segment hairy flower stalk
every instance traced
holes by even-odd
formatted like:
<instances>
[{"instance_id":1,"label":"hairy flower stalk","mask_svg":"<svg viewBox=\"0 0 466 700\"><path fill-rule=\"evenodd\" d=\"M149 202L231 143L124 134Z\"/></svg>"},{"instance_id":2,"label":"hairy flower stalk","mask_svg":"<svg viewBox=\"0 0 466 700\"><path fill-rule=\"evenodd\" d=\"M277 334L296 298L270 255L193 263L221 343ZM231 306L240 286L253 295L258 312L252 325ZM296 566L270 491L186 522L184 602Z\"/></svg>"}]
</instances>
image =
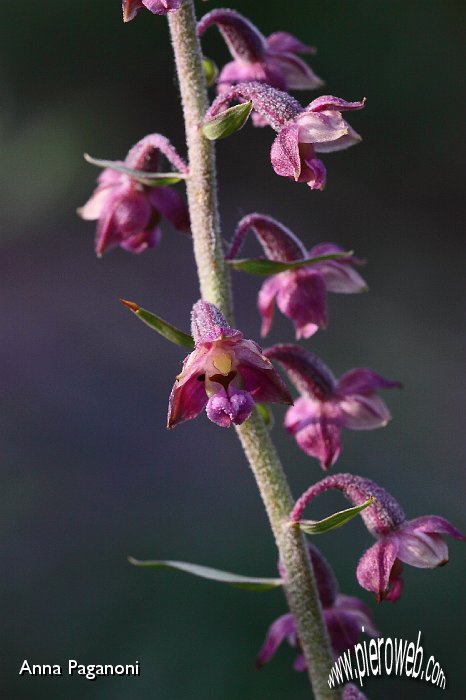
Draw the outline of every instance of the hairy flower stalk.
<instances>
[{"instance_id":1,"label":"hairy flower stalk","mask_svg":"<svg viewBox=\"0 0 466 700\"><path fill-rule=\"evenodd\" d=\"M224 263L220 236L214 156L212 143L205 139L200 128L207 108L207 96L202 64L202 55L196 32L196 19L192 0L185 0L180 9L168 15L184 112L190 172L187 189L195 257L198 268L202 299L218 306L229 322L233 323L229 278ZM296 622L299 639L308 668L312 668L310 678L316 700L340 700L341 691L328 688L327 677L333 661L327 632L323 621L321 607L307 548L299 528L289 527L289 514L293 506L292 496L278 456L263 422L255 410L248 420L236 428L258 485L287 575L285 590L290 610Z\"/></svg>"}]
</instances>

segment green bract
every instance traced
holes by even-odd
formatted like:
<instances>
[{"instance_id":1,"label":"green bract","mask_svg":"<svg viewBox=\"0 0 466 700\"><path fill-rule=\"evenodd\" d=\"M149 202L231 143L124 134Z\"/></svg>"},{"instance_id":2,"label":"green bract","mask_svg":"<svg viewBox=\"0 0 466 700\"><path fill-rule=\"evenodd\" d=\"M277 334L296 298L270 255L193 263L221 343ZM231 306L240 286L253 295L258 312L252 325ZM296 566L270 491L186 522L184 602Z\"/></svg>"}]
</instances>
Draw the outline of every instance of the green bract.
<instances>
[{"instance_id":1,"label":"green bract","mask_svg":"<svg viewBox=\"0 0 466 700\"><path fill-rule=\"evenodd\" d=\"M243 127L249 116L252 109L252 101L238 104L222 112L203 124L202 130L206 138L210 140L217 140L228 137Z\"/></svg>"},{"instance_id":2,"label":"green bract","mask_svg":"<svg viewBox=\"0 0 466 700\"><path fill-rule=\"evenodd\" d=\"M147 325L171 342L178 345L192 349L194 348L194 341L191 335L185 333L163 319L149 311L139 307L136 303L121 299L120 302L131 310L139 318Z\"/></svg>"},{"instance_id":3,"label":"green bract","mask_svg":"<svg viewBox=\"0 0 466 700\"><path fill-rule=\"evenodd\" d=\"M305 520L300 520L297 524L301 530L307 534L313 535L322 534L331 530L339 528L351 520L363 510L373 504L376 498L370 497L366 502L361 505L349 508L335 513L319 521Z\"/></svg>"},{"instance_id":4,"label":"green bract","mask_svg":"<svg viewBox=\"0 0 466 700\"><path fill-rule=\"evenodd\" d=\"M353 255L353 251L342 252L334 253L286 262L276 261L264 258L252 259L235 259L227 260L228 265L236 270L248 272L250 274L262 276L267 276L279 273L288 270L292 270L326 261L349 257Z\"/></svg>"},{"instance_id":5,"label":"green bract","mask_svg":"<svg viewBox=\"0 0 466 700\"><path fill-rule=\"evenodd\" d=\"M282 579L278 578L262 578L248 577L207 567L200 565L184 562L167 560L154 560L142 561L129 557L130 563L136 566L150 568L165 568L177 570L210 580L230 585L237 588L254 591L264 591L273 589L282 585Z\"/></svg>"},{"instance_id":6,"label":"green bract","mask_svg":"<svg viewBox=\"0 0 466 700\"><path fill-rule=\"evenodd\" d=\"M144 185L149 186L166 186L175 184L181 180L188 178L187 174L177 172L169 173L156 172L152 173L141 170L130 168L120 162L102 159L97 159L85 153L84 158L89 163L103 169L108 168L125 174Z\"/></svg>"}]
</instances>

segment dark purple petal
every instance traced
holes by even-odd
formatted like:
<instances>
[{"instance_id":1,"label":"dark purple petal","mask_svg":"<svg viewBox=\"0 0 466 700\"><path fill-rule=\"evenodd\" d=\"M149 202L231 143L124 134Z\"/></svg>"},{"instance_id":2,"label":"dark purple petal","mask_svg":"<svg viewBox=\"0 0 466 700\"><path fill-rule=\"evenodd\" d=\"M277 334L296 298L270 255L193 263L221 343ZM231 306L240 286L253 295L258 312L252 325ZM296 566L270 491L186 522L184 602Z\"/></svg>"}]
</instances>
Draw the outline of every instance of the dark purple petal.
<instances>
[{"instance_id":1,"label":"dark purple petal","mask_svg":"<svg viewBox=\"0 0 466 700\"><path fill-rule=\"evenodd\" d=\"M362 587L376 595L378 601L383 600L389 590L390 576L398 554L398 540L393 536L382 538L365 552L358 563L356 574L359 583Z\"/></svg>"},{"instance_id":2,"label":"dark purple petal","mask_svg":"<svg viewBox=\"0 0 466 700\"><path fill-rule=\"evenodd\" d=\"M393 537L396 537L398 545L398 558L403 562L418 568L436 568L445 564L448 562L448 546L439 534L429 534L419 531L416 532L412 531L408 524L404 524Z\"/></svg>"},{"instance_id":3,"label":"dark purple petal","mask_svg":"<svg viewBox=\"0 0 466 700\"><path fill-rule=\"evenodd\" d=\"M177 230L186 232L190 230L189 210L184 200L176 191L169 187L154 187L149 190L148 195L150 201L153 207L170 221L170 222Z\"/></svg>"},{"instance_id":4,"label":"dark purple petal","mask_svg":"<svg viewBox=\"0 0 466 700\"><path fill-rule=\"evenodd\" d=\"M132 235L145 229L149 222L151 211L150 205L144 193L133 188L130 188L126 195L117 201L113 210L113 222L116 229L120 231L122 237Z\"/></svg>"},{"instance_id":5,"label":"dark purple petal","mask_svg":"<svg viewBox=\"0 0 466 700\"><path fill-rule=\"evenodd\" d=\"M231 423L239 425L249 418L254 408L254 402L251 396L248 392L236 389L233 394L229 396L219 393L211 397L207 403L206 410L208 418L213 422L222 427L230 427Z\"/></svg>"},{"instance_id":6,"label":"dark purple petal","mask_svg":"<svg viewBox=\"0 0 466 700\"><path fill-rule=\"evenodd\" d=\"M280 273L280 287L276 298L277 304L282 313L293 321L296 331L296 338L307 338L313 335L318 328L325 328L327 323L327 314L326 291L325 283L319 273L308 268Z\"/></svg>"},{"instance_id":7,"label":"dark purple petal","mask_svg":"<svg viewBox=\"0 0 466 700\"><path fill-rule=\"evenodd\" d=\"M134 234L122 241L121 240L120 246L129 252L137 254L141 253L150 248L156 247L159 243L161 238L161 232L160 227L157 225L149 230Z\"/></svg>"},{"instance_id":8,"label":"dark purple petal","mask_svg":"<svg viewBox=\"0 0 466 700\"><path fill-rule=\"evenodd\" d=\"M351 265L352 261L357 264L358 260L350 256L347 257L318 263L316 267L324 279L328 291L343 293L358 293L367 290L367 285L361 276L355 271ZM324 243L313 247L308 253L309 257L332 254L333 253L344 252L342 248L332 243Z\"/></svg>"},{"instance_id":9,"label":"dark purple petal","mask_svg":"<svg viewBox=\"0 0 466 700\"><path fill-rule=\"evenodd\" d=\"M317 143L315 145L316 152L323 153L329 153L344 150L361 142L362 138L350 125L345 122L348 131L337 139L329 141Z\"/></svg>"},{"instance_id":10,"label":"dark purple petal","mask_svg":"<svg viewBox=\"0 0 466 700\"><path fill-rule=\"evenodd\" d=\"M318 269L324 280L328 291L339 293L359 293L368 290L367 284L360 274L349 265L335 261L326 261L328 262L318 264Z\"/></svg>"},{"instance_id":11,"label":"dark purple petal","mask_svg":"<svg viewBox=\"0 0 466 700\"><path fill-rule=\"evenodd\" d=\"M238 367L239 371L244 383L244 389L251 394L255 402L266 402L292 404L293 401L287 388L273 367L269 369L263 369L247 364L240 363Z\"/></svg>"},{"instance_id":12,"label":"dark purple petal","mask_svg":"<svg viewBox=\"0 0 466 700\"><path fill-rule=\"evenodd\" d=\"M299 128L299 143L324 144L335 141L347 135L348 131L348 125L342 117L340 113L331 111L319 113L303 111L296 119L295 122Z\"/></svg>"},{"instance_id":13,"label":"dark purple petal","mask_svg":"<svg viewBox=\"0 0 466 700\"><path fill-rule=\"evenodd\" d=\"M217 82L218 88L218 92L221 93L230 88L236 83L254 81L265 83L275 88L282 90L287 89L287 84L285 76L280 66L271 61L267 61L248 63L238 60L226 64L220 73Z\"/></svg>"},{"instance_id":14,"label":"dark purple petal","mask_svg":"<svg viewBox=\"0 0 466 700\"><path fill-rule=\"evenodd\" d=\"M123 187L118 187L106 200L99 218L96 234L96 252L99 257L107 250L119 244L130 236L145 231L149 224L151 212L150 206L142 192L137 190L130 183Z\"/></svg>"},{"instance_id":15,"label":"dark purple petal","mask_svg":"<svg viewBox=\"0 0 466 700\"><path fill-rule=\"evenodd\" d=\"M357 110L363 108L365 105L365 99L361 100L362 101L349 102L341 98L328 95L324 95L317 98L310 103L305 109L306 112L316 112L332 110L340 111L347 110Z\"/></svg>"},{"instance_id":16,"label":"dark purple petal","mask_svg":"<svg viewBox=\"0 0 466 700\"><path fill-rule=\"evenodd\" d=\"M404 587L404 583L401 575L402 573L403 567L400 561L397 559L395 562L391 572L390 577L388 592L385 593L383 600L389 602L396 602L400 597L402 593Z\"/></svg>"},{"instance_id":17,"label":"dark purple petal","mask_svg":"<svg viewBox=\"0 0 466 700\"><path fill-rule=\"evenodd\" d=\"M274 312L275 298L280 288L280 281L278 275L274 275L266 280L263 284L258 295L258 308L262 318L261 332L261 336L264 337L268 334L272 325Z\"/></svg>"},{"instance_id":18,"label":"dark purple petal","mask_svg":"<svg viewBox=\"0 0 466 700\"><path fill-rule=\"evenodd\" d=\"M103 253L117 246L121 241L121 233L115 225L113 213L117 203L113 197L111 200L108 200L99 218L96 230L95 241L95 251L97 256L101 257Z\"/></svg>"},{"instance_id":19,"label":"dark purple petal","mask_svg":"<svg viewBox=\"0 0 466 700\"><path fill-rule=\"evenodd\" d=\"M339 393L348 396L356 394L371 394L380 388L401 388L401 383L387 379L373 370L366 368L355 368L342 375L338 381L337 389Z\"/></svg>"},{"instance_id":20,"label":"dark purple petal","mask_svg":"<svg viewBox=\"0 0 466 700\"><path fill-rule=\"evenodd\" d=\"M391 418L390 412L382 399L375 394L367 395L353 396L341 399L339 403L341 414L342 425L347 428L354 430L370 430L386 426Z\"/></svg>"},{"instance_id":21,"label":"dark purple petal","mask_svg":"<svg viewBox=\"0 0 466 700\"><path fill-rule=\"evenodd\" d=\"M284 89L291 90L311 90L321 87L324 83L304 61L290 53L286 54L274 54L270 53L267 58L267 66L276 70L283 76ZM275 85L277 88L281 85Z\"/></svg>"},{"instance_id":22,"label":"dark purple petal","mask_svg":"<svg viewBox=\"0 0 466 700\"><path fill-rule=\"evenodd\" d=\"M338 407L329 401L325 402L303 397L299 402L299 410L294 411L294 406L288 410L285 419L285 427L293 434L300 448L309 455L317 458L323 469L327 469L335 463L341 451L340 433L341 425ZM303 409L306 405L306 416L303 420ZM300 420L299 424L296 419Z\"/></svg>"},{"instance_id":23,"label":"dark purple petal","mask_svg":"<svg viewBox=\"0 0 466 700\"><path fill-rule=\"evenodd\" d=\"M275 620L269 628L263 645L256 659L256 667L260 668L273 657L281 644L285 639L291 635L296 635L296 629L294 620L292 615L288 613Z\"/></svg>"},{"instance_id":24,"label":"dark purple petal","mask_svg":"<svg viewBox=\"0 0 466 700\"><path fill-rule=\"evenodd\" d=\"M142 0L143 5L150 11L155 14L164 15L170 12L176 11L181 7L183 0Z\"/></svg>"},{"instance_id":25,"label":"dark purple petal","mask_svg":"<svg viewBox=\"0 0 466 700\"><path fill-rule=\"evenodd\" d=\"M316 356L310 353L302 347L290 344L280 344L267 349L263 352L266 356L277 361L283 366L291 380L300 393L311 396L320 400L327 400L333 396L336 383L335 377L329 368Z\"/></svg>"},{"instance_id":26,"label":"dark purple petal","mask_svg":"<svg viewBox=\"0 0 466 700\"><path fill-rule=\"evenodd\" d=\"M314 54L317 50L313 47L305 44L288 32L282 31L278 31L273 33L267 37L267 48L275 52L294 52L308 54Z\"/></svg>"},{"instance_id":27,"label":"dark purple petal","mask_svg":"<svg viewBox=\"0 0 466 700\"><path fill-rule=\"evenodd\" d=\"M312 157L309 158L305 157L303 159L301 173L298 181L306 182L309 188L322 191L326 185L326 169L323 163L320 159ZM303 153L302 145L300 145L300 152ZM304 144L305 146L309 146L311 144Z\"/></svg>"},{"instance_id":28,"label":"dark purple petal","mask_svg":"<svg viewBox=\"0 0 466 700\"><path fill-rule=\"evenodd\" d=\"M302 653L298 655L293 663L293 669L298 672L303 672L307 670L307 664L304 655Z\"/></svg>"},{"instance_id":29,"label":"dark purple petal","mask_svg":"<svg viewBox=\"0 0 466 700\"><path fill-rule=\"evenodd\" d=\"M465 536L458 530L447 520L445 518L438 516L431 515L427 516L423 516L410 520L405 523L404 528L416 532L422 532L432 534L447 534L459 540L465 540Z\"/></svg>"},{"instance_id":30,"label":"dark purple petal","mask_svg":"<svg viewBox=\"0 0 466 700\"><path fill-rule=\"evenodd\" d=\"M301 159L298 140L299 128L297 124L293 122L284 127L277 136L274 141L271 148L271 161L273 169L278 175L292 178L298 181L301 171Z\"/></svg>"},{"instance_id":31,"label":"dark purple petal","mask_svg":"<svg viewBox=\"0 0 466 700\"><path fill-rule=\"evenodd\" d=\"M378 636L378 632L374 626L370 611L363 603L356 598L352 598L347 596L338 595L334 606L323 611L325 621L329 634L332 646L335 656L338 656L356 644L361 634L361 628L364 627L366 633L371 636Z\"/></svg>"},{"instance_id":32,"label":"dark purple petal","mask_svg":"<svg viewBox=\"0 0 466 700\"><path fill-rule=\"evenodd\" d=\"M104 169L98 179L99 184L87 202L77 210L78 215L85 220L95 220L104 214L111 197L118 198L120 189L123 195L127 188L127 178L114 170L108 169Z\"/></svg>"},{"instance_id":33,"label":"dark purple petal","mask_svg":"<svg viewBox=\"0 0 466 700\"><path fill-rule=\"evenodd\" d=\"M205 385L203 380L201 380L201 375L193 373L187 380L182 383L176 381L173 387L170 395L167 422L167 427L170 429L182 422L196 418L206 405L208 398L205 389Z\"/></svg>"},{"instance_id":34,"label":"dark purple petal","mask_svg":"<svg viewBox=\"0 0 466 700\"><path fill-rule=\"evenodd\" d=\"M334 603L337 595L338 585L335 575L330 565L317 547L308 541L307 544L317 585L318 590L321 603L324 608L331 607Z\"/></svg>"},{"instance_id":35,"label":"dark purple petal","mask_svg":"<svg viewBox=\"0 0 466 700\"><path fill-rule=\"evenodd\" d=\"M123 20L124 22L128 22L132 20L140 9L143 8L142 0L122 0L122 4Z\"/></svg>"}]
</instances>

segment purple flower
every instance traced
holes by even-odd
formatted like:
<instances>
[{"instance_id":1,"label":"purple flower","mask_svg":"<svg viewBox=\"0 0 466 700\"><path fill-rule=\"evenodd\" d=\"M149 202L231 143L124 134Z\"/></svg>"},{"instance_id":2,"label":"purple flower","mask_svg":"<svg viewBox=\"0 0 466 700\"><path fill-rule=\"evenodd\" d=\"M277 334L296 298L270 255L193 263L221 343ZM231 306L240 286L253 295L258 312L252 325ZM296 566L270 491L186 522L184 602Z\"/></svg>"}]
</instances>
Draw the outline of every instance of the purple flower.
<instances>
[{"instance_id":1,"label":"purple flower","mask_svg":"<svg viewBox=\"0 0 466 700\"><path fill-rule=\"evenodd\" d=\"M367 606L357 598L340 594L334 573L327 561L316 547L308 542L308 548L314 571L325 622L335 658L358 642L362 626L370 636L376 637L380 635L374 625L371 613ZM259 668L266 663L273 657L281 643L286 639L292 647L299 647L299 640L293 616L289 613L280 617L272 623L267 633L263 646L258 655L256 664ZM294 670L303 671L307 668L304 656L301 652L294 661ZM281 577L286 577L283 565L279 561L279 570Z\"/></svg>"},{"instance_id":2,"label":"purple flower","mask_svg":"<svg viewBox=\"0 0 466 700\"><path fill-rule=\"evenodd\" d=\"M134 19L139 10L145 8L154 14L165 15L179 9L183 1L184 0L122 0L123 21L128 22Z\"/></svg>"},{"instance_id":3,"label":"purple flower","mask_svg":"<svg viewBox=\"0 0 466 700\"><path fill-rule=\"evenodd\" d=\"M361 586L375 594L378 602L385 600L396 601L402 592L401 562L420 568L435 568L445 565L448 561L448 547L441 535L447 534L459 540L465 540L464 536L445 519L438 516L423 516L408 521L397 501L387 492L373 481L359 476L348 474L337 474L325 478L308 489L297 502L291 516L292 520L296 522L300 520L305 507L315 496L332 489L339 489L353 505L361 505L372 496L376 499L373 504L361 512L361 516L369 532L377 539L376 543L364 553L359 562L356 574Z\"/></svg>"},{"instance_id":4,"label":"purple flower","mask_svg":"<svg viewBox=\"0 0 466 700\"><path fill-rule=\"evenodd\" d=\"M258 295L258 306L262 319L261 335L266 337L272 325L275 301L283 314L292 320L295 326L297 339L310 337L320 328L325 328L327 324L327 291L346 293L357 293L367 289L366 283L351 265L363 262L352 256L346 256L335 260L330 260L273 275L264 282ZM239 222L226 259L233 259L238 253L248 230L252 229L259 241L268 259L281 262L290 262L344 251L340 247L332 243L323 243L315 246L307 252L301 241L288 229L279 222L268 216L255 213L246 216Z\"/></svg>"},{"instance_id":5,"label":"purple flower","mask_svg":"<svg viewBox=\"0 0 466 700\"><path fill-rule=\"evenodd\" d=\"M259 82L237 84L218 96L209 109L206 116L207 120L222 112L231 101L252 101L253 107L278 134L272 145L271 152L272 167L278 175L287 177L299 182L306 182L311 189L323 190L326 183L326 169L321 160L316 157L317 152L327 153L345 149L360 142L361 138L343 118L341 114L342 110L357 110L364 107L365 101L348 102L340 98L329 96L321 96L304 108L293 98L286 93Z\"/></svg>"},{"instance_id":6,"label":"purple flower","mask_svg":"<svg viewBox=\"0 0 466 700\"><path fill-rule=\"evenodd\" d=\"M179 194L169 187L146 186L128 174L107 167L98 178L98 185L88 202L77 211L84 220L98 220L95 244L96 252L99 257L107 250L119 245L126 250L135 253L139 253L158 244L161 234L159 223L162 215L166 217L177 230L189 231L189 214L186 204ZM189 170L187 166L167 139L159 134L151 134L139 141L129 152L124 162L116 162L133 170L152 172L159 171L161 153L182 173L186 174Z\"/></svg>"},{"instance_id":7,"label":"purple flower","mask_svg":"<svg viewBox=\"0 0 466 700\"><path fill-rule=\"evenodd\" d=\"M364 368L352 369L337 380L331 371L321 360L304 349L294 345L276 345L264 351L266 356L279 362L285 369L291 380L301 395L287 412L285 418L285 427L292 434L303 451L319 460L323 469L327 469L335 463L341 451L340 433L343 426L355 430L369 430L385 426L391 417L386 405L376 393L376 389L400 387L399 383L386 379L372 370Z\"/></svg>"},{"instance_id":8,"label":"purple flower","mask_svg":"<svg viewBox=\"0 0 466 700\"><path fill-rule=\"evenodd\" d=\"M195 350L184 360L182 372L177 377L170 396L167 427L171 428L184 421L196 418L205 407L209 419L222 427L228 427L233 423L239 425L248 419L253 410L255 402L269 402L292 403L290 394L268 359L263 355L259 346L253 340L245 340L242 333L230 327L217 307L204 301L198 301L192 309L192 332L195 342Z\"/></svg>"},{"instance_id":9,"label":"purple flower","mask_svg":"<svg viewBox=\"0 0 466 700\"><path fill-rule=\"evenodd\" d=\"M257 81L265 83L281 90L305 90L318 88L324 84L305 63L295 53L315 54L315 49L300 42L297 38L285 32L276 32L267 38L246 18L234 10L226 9L216 9L205 15L198 24L198 35L202 36L209 26L217 25L234 60L226 64L219 74L217 92L222 92L239 82Z\"/></svg>"}]
</instances>

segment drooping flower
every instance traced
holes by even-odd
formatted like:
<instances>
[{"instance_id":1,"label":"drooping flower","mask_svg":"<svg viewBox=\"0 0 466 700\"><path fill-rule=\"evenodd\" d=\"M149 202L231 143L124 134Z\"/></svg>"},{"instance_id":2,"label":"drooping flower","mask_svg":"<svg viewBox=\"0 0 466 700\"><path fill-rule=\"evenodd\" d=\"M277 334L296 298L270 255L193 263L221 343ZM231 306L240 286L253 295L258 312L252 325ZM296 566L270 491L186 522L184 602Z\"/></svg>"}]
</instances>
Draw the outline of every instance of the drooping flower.
<instances>
[{"instance_id":1,"label":"drooping flower","mask_svg":"<svg viewBox=\"0 0 466 700\"><path fill-rule=\"evenodd\" d=\"M328 260L279 273L268 278L262 285L258 298L258 306L262 319L261 336L267 336L273 321L275 301L283 314L292 320L295 326L297 339L310 337L320 328L325 328L327 324L327 291L346 293L357 293L367 289L366 283L351 265L362 263L354 256L347 256L334 260ZM342 248L332 243L323 243L315 246L307 251L301 241L288 229L279 222L268 216L255 213L246 216L239 222L226 259L233 259L238 254L248 230L252 229L260 243L268 259L281 262L289 262L336 253L343 252Z\"/></svg>"},{"instance_id":2,"label":"drooping flower","mask_svg":"<svg viewBox=\"0 0 466 700\"><path fill-rule=\"evenodd\" d=\"M295 438L299 446L303 451L319 460L323 469L327 469L335 463L342 449L340 438L341 429L345 427L355 430L368 430L385 426L391 417L386 405L376 393L377 389L400 387L400 383L388 380L372 370L365 368L359 368L348 371L337 380L329 368L318 358L303 348L293 345L276 345L264 351L266 356L280 363L301 395L286 413L285 420L285 427Z\"/></svg>"},{"instance_id":3,"label":"drooping flower","mask_svg":"<svg viewBox=\"0 0 466 700\"><path fill-rule=\"evenodd\" d=\"M170 396L167 427L171 428L182 422L197 417L205 407L209 419L222 427L229 427L232 423L239 425L249 418L256 402L267 402L292 403L290 394L269 360L263 355L259 346L253 340L245 340L241 332L230 327L217 307L204 301L198 301L192 309L192 332L195 342L195 350L184 360L182 372L177 377Z\"/></svg>"},{"instance_id":4,"label":"drooping flower","mask_svg":"<svg viewBox=\"0 0 466 700\"><path fill-rule=\"evenodd\" d=\"M312 486L298 500L292 512L291 519L296 522L300 520L305 507L314 497L331 489L339 489L353 505L360 505L366 502L371 495L375 498L375 502L361 512L361 516L369 532L377 539L376 543L365 552L359 561L356 574L360 585L367 590L375 593L378 602L385 600L395 601L400 597L402 589L401 562L419 568L435 568L445 565L448 561L448 547L441 535L447 534L459 540L466 539L451 523L439 516L423 516L407 521L406 516L395 498L373 481L356 475L346 474L337 474L325 478Z\"/></svg>"},{"instance_id":5,"label":"drooping flower","mask_svg":"<svg viewBox=\"0 0 466 700\"><path fill-rule=\"evenodd\" d=\"M128 22L134 19L139 10L145 8L154 14L165 15L179 9L183 1L184 0L122 0L123 21Z\"/></svg>"},{"instance_id":6,"label":"drooping flower","mask_svg":"<svg viewBox=\"0 0 466 700\"><path fill-rule=\"evenodd\" d=\"M96 252L99 257L107 250L119 246L133 253L139 253L158 244L161 234L159 223L162 215L166 217L177 230L189 231L189 214L186 204L179 194L170 187L144 185L139 180L124 172L108 168L102 171L98 179L98 185L88 202L77 211L84 220L98 220L95 244ZM134 170L152 173L160 171L160 161L162 153L175 167L180 173L187 174L189 168L166 138L159 134L151 134L142 139L131 149L123 162L117 161L115 165L122 165Z\"/></svg>"},{"instance_id":7,"label":"drooping flower","mask_svg":"<svg viewBox=\"0 0 466 700\"><path fill-rule=\"evenodd\" d=\"M326 182L326 169L321 160L315 156L318 152L326 153L343 150L360 142L361 138L343 118L341 112L345 110L357 110L364 107L365 101L348 102L340 98L329 96L322 96L314 100L305 109L287 93L258 82L236 84L218 96L209 109L206 115L207 121L223 111L231 101L251 101L254 108L273 129L278 132L271 149L271 161L273 169L278 175L306 183L312 189L324 190Z\"/></svg>"},{"instance_id":8,"label":"drooping flower","mask_svg":"<svg viewBox=\"0 0 466 700\"><path fill-rule=\"evenodd\" d=\"M323 83L305 62L296 55L297 53L310 54L315 53L315 49L300 42L297 38L286 32L276 32L267 38L245 17L232 9L215 9L207 14L199 21L197 29L199 37L203 35L206 30L213 25L217 25L234 60L224 66L217 79L217 90L220 94L236 83L252 81L262 82L282 90L307 90L321 87Z\"/></svg>"},{"instance_id":9,"label":"drooping flower","mask_svg":"<svg viewBox=\"0 0 466 700\"><path fill-rule=\"evenodd\" d=\"M362 601L355 597L346 596L338 592L338 585L334 574L328 562L314 545L308 543L309 554L312 562L324 618L335 658L357 643L362 626L368 635L375 637L379 634L375 627L370 610ZM270 660L275 654L278 648L285 639L294 647L299 647L299 639L293 615L289 613L280 617L272 623L268 631L263 645L258 655L256 664L259 668ZM294 669L298 671L304 671L307 667L304 656L301 652L294 661ZM283 565L279 562L279 571L282 578L287 577Z\"/></svg>"}]
</instances>

